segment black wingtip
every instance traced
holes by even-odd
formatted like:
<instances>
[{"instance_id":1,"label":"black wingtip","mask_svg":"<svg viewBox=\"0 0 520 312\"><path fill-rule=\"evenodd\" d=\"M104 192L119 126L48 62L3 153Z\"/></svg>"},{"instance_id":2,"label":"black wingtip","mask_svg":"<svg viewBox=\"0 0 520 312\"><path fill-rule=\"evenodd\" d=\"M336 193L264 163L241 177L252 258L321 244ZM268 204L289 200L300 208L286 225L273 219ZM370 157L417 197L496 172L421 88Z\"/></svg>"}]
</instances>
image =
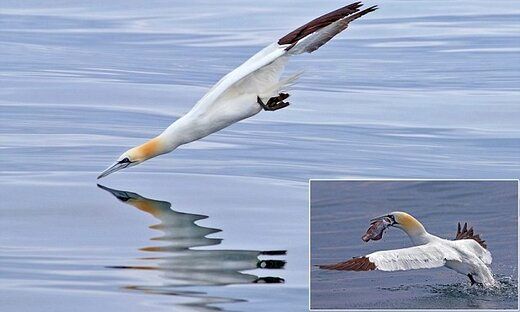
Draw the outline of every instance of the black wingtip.
<instances>
[{"instance_id":1,"label":"black wingtip","mask_svg":"<svg viewBox=\"0 0 520 312\"><path fill-rule=\"evenodd\" d=\"M376 5L369 7L350 16L349 18L352 20L354 20L369 13L377 10L378 8L378 6Z\"/></svg>"},{"instance_id":2,"label":"black wingtip","mask_svg":"<svg viewBox=\"0 0 520 312\"><path fill-rule=\"evenodd\" d=\"M378 5L374 5L372 6L367 8L361 11L360 13L364 12L364 14L363 15L370 12L377 11L375 10L379 9Z\"/></svg>"},{"instance_id":3,"label":"black wingtip","mask_svg":"<svg viewBox=\"0 0 520 312\"><path fill-rule=\"evenodd\" d=\"M377 9L376 5L370 7L361 11L360 10L363 5L362 1L358 1L335 10L318 17L289 33L278 40L278 45L293 45L286 48L286 50L290 50L299 40L341 19L347 18L351 21Z\"/></svg>"},{"instance_id":4,"label":"black wingtip","mask_svg":"<svg viewBox=\"0 0 520 312\"><path fill-rule=\"evenodd\" d=\"M455 240L468 239L472 239L479 243L482 247L487 249L487 245L483 239L481 238L479 234L475 234L475 232L473 226L468 227L468 223L466 222L465 221L461 230L461 224L462 223L458 222L457 234L456 235Z\"/></svg>"}]
</instances>

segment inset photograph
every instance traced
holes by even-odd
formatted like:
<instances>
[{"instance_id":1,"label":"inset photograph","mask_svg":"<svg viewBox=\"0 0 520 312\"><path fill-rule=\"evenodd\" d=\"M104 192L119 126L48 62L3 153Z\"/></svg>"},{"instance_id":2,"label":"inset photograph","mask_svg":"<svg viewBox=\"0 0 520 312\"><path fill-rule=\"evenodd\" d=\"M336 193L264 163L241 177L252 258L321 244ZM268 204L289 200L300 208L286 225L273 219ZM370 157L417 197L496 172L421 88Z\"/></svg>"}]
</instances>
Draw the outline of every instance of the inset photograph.
<instances>
[{"instance_id":1,"label":"inset photograph","mask_svg":"<svg viewBox=\"0 0 520 312\"><path fill-rule=\"evenodd\" d=\"M501 310L518 309L518 180L310 180L310 310L391 309L486 309Z\"/></svg>"}]
</instances>

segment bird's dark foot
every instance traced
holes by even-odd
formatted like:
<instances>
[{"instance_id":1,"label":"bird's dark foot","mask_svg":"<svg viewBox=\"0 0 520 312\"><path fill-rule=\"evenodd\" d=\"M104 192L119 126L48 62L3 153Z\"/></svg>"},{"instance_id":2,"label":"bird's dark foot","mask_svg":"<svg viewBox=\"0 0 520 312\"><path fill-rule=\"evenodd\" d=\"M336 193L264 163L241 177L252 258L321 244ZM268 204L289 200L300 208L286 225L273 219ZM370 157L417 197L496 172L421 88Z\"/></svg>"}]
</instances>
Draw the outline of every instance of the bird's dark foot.
<instances>
[{"instance_id":1,"label":"bird's dark foot","mask_svg":"<svg viewBox=\"0 0 520 312\"><path fill-rule=\"evenodd\" d=\"M257 96L257 101L258 103L264 110L269 111L275 111L286 107L290 105L289 101L288 103L283 101L288 98L290 95L287 93L279 93L279 95L275 97L271 97L265 104L259 96Z\"/></svg>"},{"instance_id":2,"label":"bird's dark foot","mask_svg":"<svg viewBox=\"0 0 520 312\"><path fill-rule=\"evenodd\" d=\"M479 286L483 286L483 284L475 281L475 280L471 274L467 274L467 275L470 280L471 286L475 285L476 283Z\"/></svg>"},{"instance_id":3,"label":"bird's dark foot","mask_svg":"<svg viewBox=\"0 0 520 312\"><path fill-rule=\"evenodd\" d=\"M471 274L467 274L467 275L470 280L471 286L472 286L476 283L475 280L474 280L472 275Z\"/></svg>"}]
</instances>

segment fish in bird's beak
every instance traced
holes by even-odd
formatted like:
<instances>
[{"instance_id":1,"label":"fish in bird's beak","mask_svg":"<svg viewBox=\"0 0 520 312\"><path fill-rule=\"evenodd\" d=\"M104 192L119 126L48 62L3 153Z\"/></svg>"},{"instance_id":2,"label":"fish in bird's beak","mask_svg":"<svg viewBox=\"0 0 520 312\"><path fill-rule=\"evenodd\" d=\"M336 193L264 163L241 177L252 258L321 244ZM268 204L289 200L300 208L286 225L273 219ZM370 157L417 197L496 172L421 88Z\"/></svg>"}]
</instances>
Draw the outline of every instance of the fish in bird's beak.
<instances>
[{"instance_id":1,"label":"fish in bird's beak","mask_svg":"<svg viewBox=\"0 0 520 312\"><path fill-rule=\"evenodd\" d=\"M362 240L365 242L372 240L376 241L381 239L385 230L394 223L390 216L380 216L382 217L378 217L371 220L371 225L363 236L362 235Z\"/></svg>"},{"instance_id":2,"label":"fish in bird's beak","mask_svg":"<svg viewBox=\"0 0 520 312\"><path fill-rule=\"evenodd\" d=\"M115 162L101 173L97 178L98 179L102 178L110 174L120 170L128 167L128 166L132 163L128 161L124 161L128 159L123 159L125 160Z\"/></svg>"}]
</instances>

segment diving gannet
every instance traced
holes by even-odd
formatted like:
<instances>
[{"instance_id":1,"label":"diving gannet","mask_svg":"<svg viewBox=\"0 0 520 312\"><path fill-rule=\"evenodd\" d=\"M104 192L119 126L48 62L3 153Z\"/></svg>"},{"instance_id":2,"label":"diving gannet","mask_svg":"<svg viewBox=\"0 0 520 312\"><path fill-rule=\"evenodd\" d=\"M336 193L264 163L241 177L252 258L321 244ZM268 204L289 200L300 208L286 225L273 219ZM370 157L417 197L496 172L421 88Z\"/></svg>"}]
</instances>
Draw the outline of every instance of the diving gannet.
<instances>
[{"instance_id":1,"label":"diving gannet","mask_svg":"<svg viewBox=\"0 0 520 312\"><path fill-rule=\"evenodd\" d=\"M316 50L338 34L347 28L350 22L368 13L376 10L378 6L372 6L361 11L362 2L356 2L319 17L289 33L256 54L241 65L226 75L211 88L195 105L189 112L177 120L159 135L141 145L130 149L124 153L110 166L99 175L98 179L125 168L134 166L159 155L171 152L181 145L198 140L239 121L257 114L262 110L273 111L286 107L290 104L285 101L290 95L284 91L298 79L300 73L281 79L281 75L290 56L301 54L305 52L310 53Z\"/></svg>"},{"instance_id":2,"label":"diving gannet","mask_svg":"<svg viewBox=\"0 0 520 312\"><path fill-rule=\"evenodd\" d=\"M368 271L372 270L391 271L434 268L444 266L468 277L472 285L476 283L489 287L497 284L489 267L492 261L491 253L487 249L486 243L479 236L474 234L473 227L468 230L466 222L462 229L459 222L455 240L447 240L428 233L420 222L408 213L402 212L393 212L387 215L375 218L371 220L372 225L363 237L363 241L378 240L382 237L382 232L388 227L395 227L404 231L410 238L415 247L391 250L379 251L360 257L356 257L341 263L322 265L317 266L322 269L356 271Z\"/></svg>"}]
</instances>

